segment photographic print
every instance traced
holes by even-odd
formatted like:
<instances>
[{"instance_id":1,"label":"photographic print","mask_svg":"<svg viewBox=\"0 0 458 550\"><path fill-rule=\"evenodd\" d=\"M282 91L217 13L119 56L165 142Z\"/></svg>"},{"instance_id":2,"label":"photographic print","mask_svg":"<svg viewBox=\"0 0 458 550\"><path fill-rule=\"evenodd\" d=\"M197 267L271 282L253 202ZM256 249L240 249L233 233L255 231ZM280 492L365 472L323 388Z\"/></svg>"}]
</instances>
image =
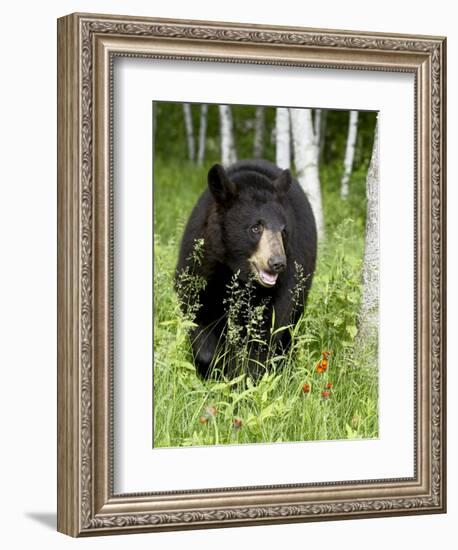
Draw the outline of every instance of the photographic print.
<instances>
[{"instance_id":1,"label":"photographic print","mask_svg":"<svg viewBox=\"0 0 458 550\"><path fill-rule=\"evenodd\" d=\"M153 170L154 213L154 313L153 448L378 438L378 149L377 112L242 105L153 102L154 145Z\"/></svg>"},{"instance_id":2,"label":"photographic print","mask_svg":"<svg viewBox=\"0 0 458 550\"><path fill-rule=\"evenodd\" d=\"M445 333L446 38L341 30L75 13L58 20L58 456L58 530L71 537L438 513L446 512L446 380Z\"/></svg>"}]
</instances>

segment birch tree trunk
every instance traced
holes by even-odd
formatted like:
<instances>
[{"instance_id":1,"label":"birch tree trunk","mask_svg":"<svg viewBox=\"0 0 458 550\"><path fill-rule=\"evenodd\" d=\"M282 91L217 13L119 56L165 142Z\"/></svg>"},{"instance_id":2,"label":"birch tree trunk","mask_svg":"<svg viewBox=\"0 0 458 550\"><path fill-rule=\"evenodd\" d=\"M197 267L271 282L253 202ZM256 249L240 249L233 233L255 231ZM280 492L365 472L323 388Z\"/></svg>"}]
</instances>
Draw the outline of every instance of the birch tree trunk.
<instances>
[{"instance_id":1,"label":"birch tree trunk","mask_svg":"<svg viewBox=\"0 0 458 550\"><path fill-rule=\"evenodd\" d=\"M378 122L375 128L373 150L366 180L367 211L365 241L365 248L363 264L363 289L361 310L359 322L359 338L367 339L376 335L378 330L379 283L379 230L378 207L379 171Z\"/></svg>"},{"instance_id":2,"label":"birch tree trunk","mask_svg":"<svg viewBox=\"0 0 458 550\"><path fill-rule=\"evenodd\" d=\"M263 158L264 142L265 114L264 107L258 106L255 112L254 137L253 152L253 158Z\"/></svg>"},{"instance_id":3,"label":"birch tree trunk","mask_svg":"<svg viewBox=\"0 0 458 550\"><path fill-rule=\"evenodd\" d=\"M347 141L344 163L344 173L341 182L341 199L347 199L349 192L349 184L354 158L357 133L358 111L350 111Z\"/></svg>"},{"instance_id":4,"label":"birch tree trunk","mask_svg":"<svg viewBox=\"0 0 458 550\"><path fill-rule=\"evenodd\" d=\"M221 153L221 161L224 166L228 166L237 161L237 158L235 146L233 128L233 121L231 108L227 105L219 105L220 125Z\"/></svg>"},{"instance_id":5,"label":"birch tree trunk","mask_svg":"<svg viewBox=\"0 0 458 550\"><path fill-rule=\"evenodd\" d=\"M202 166L205 156L206 136L207 130L207 126L208 104L201 104L200 113L199 139L197 159L197 163Z\"/></svg>"},{"instance_id":6,"label":"birch tree trunk","mask_svg":"<svg viewBox=\"0 0 458 550\"><path fill-rule=\"evenodd\" d=\"M276 126L275 130L276 150L276 165L283 169L288 169L291 167L290 124L290 116L289 109L285 108L276 108Z\"/></svg>"},{"instance_id":7,"label":"birch tree trunk","mask_svg":"<svg viewBox=\"0 0 458 550\"><path fill-rule=\"evenodd\" d=\"M319 145L320 131L322 119L322 110L320 109L314 109L314 115L313 119L314 133L317 143L318 147Z\"/></svg>"},{"instance_id":8,"label":"birch tree trunk","mask_svg":"<svg viewBox=\"0 0 458 550\"><path fill-rule=\"evenodd\" d=\"M318 160L320 164L322 157L324 149L325 141L326 129L328 112L325 109L321 114L320 122L319 135L317 136L318 142Z\"/></svg>"},{"instance_id":9,"label":"birch tree trunk","mask_svg":"<svg viewBox=\"0 0 458 550\"><path fill-rule=\"evenodd\" d=\"M183 103L183 109L185 125L187 139L188 153L188 157L190 161L195 161L195 143L193 127L192 118L192 114L191 107L189 103Z\"/></svg>"},{"instance_id":10,"label":"birch tree trunk","mask_svg":"<svg viewBox=\"0 0 458 550\"><path fill-rule=\"evenodd\" d=\"M298 180L309 200L315 217L318 239L321 240L324 238L324 225L320 183L318 167L318 149L316 137L314 133L312 115L311 109L290 109L295 163Z\"/></svg>"}]
</instances>

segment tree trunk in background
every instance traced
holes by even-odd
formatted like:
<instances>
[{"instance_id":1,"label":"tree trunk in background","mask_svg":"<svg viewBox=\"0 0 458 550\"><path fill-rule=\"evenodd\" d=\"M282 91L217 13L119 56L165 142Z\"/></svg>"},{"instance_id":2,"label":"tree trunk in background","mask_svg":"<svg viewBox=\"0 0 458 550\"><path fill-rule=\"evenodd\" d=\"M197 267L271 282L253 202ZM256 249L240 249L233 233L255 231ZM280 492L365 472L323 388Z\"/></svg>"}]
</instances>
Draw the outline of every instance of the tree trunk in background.
<instances>
[{"instance_id":1,"label":"tree trunk in background","mask_svg":"<svg viewBox=\"0 0 458 550\"><path fill-rule=\"evenodd\" d=\"M363 289L361 311L359 322L359 338L365 339L373 337L377 334L378 326L379 286L379 231L378 208L379 173L378 123L376 123L374 135L374 141L371 159L366 180L367 211L365 241L365 248L363 264Z\"/></svg>"},{"instance_id":2,"label":"tree trunk in background","mask_svg":"<svg viewBox=\"0 0 458 550\"><path fill-rule=\"evenodd\" d=\"M315 138L316 138L317 145L319 146L320 131L322 118L322 110L320 109L314 109L313 125Z\"/></svg>"},{"instance_id":3,"label":"tree trunk in background","mask_svg":"<svg viewBox=\"0 0 458 550\"><path fill-rule=\"evenodd\" d=\"M232 112L230 106L226 105L219 105L220 127L221 151L221 161L224 166L228 166L233 163L236 162L237 158L234 139L233 125Z\"/></svg>"},{"instance_id":4,"label":"tree trunk in background","mask_svg":"<svg viewBox=\"0 0 458 550\"><path fill-rule=\"evenodd\" d=\"M347 141L344 163L344 172L341 183L341 199L347 199L349 192L349 182L352 170L357 134L358 111L350 111Z\"/></svg>"},{"instance_id":5,"label":"tree trunk in background","mask_svg":"<svg viewBox=\"0 0 458 550\"><path fill-rule=\"evenodd\" d=\"M320 122L319 135L317 136L318 140L318 158L319 164L321 161L325 144L326 129L328 112L326 109L322 111L321 116Z\"/></svg>"},{"instance_id":6,"label":"tree trunk in background","mask_svg":"<svg viewBox=\"0 0 458 550\"><path fill-rule=\"evenodd\" d=\"M190 161L195 161L195 143L193 127L191 107L189 103L183 103L183 109L185 125L187 141L188 151L188 157Z\"/></svg>"},{"instance_id":7,"label":"tree trunk in background","mask_svg":"<svg viewBox=\"0 0 458 550\"><path fill-rule=\"evenodd\" d=\"M316 139L313 128L312 113L311 109L290 109L294 151L294 157L298 180L309 200L314 214L317 228L318 240L324 239L324 225L320 183L318 167L318 148Z\"/></svg>"},{"instance_id":8,"label":"tree trunk in background","mask_svg":"<svg viewBox=\"0 0 458 550\"><path fill-rule=\"evenodd\" d=\"M257 106L255 114L254 136L253 153L253 158L262 158L264 150L264 140L265 118L265 111L263 106Z\"/></svg>"},{"instance_id":9,"label":"tree trunk in background","mask_svg":"<svg viewBox=\"0 0 458 550\"><path fill-rule=\"evenodd\" d=\"M197 159L197 164L202 165L204 161L205 155L206 136L207 130L207 124L208 104L201 104L200 113L199 139Z\"/></svg>"},{"instance_id":10,"label":"tree trunk in background","mask_svg":"<svg viewBox=\"0 0 458 550\"><path fill-rule=\"evenodd\" d=\"M291 165L290 136L290 116L289 109L285 108L276 108L276 126L275 130L276 146L276 165L283 169L289 169Z\"/></svg>"}]
</instances>

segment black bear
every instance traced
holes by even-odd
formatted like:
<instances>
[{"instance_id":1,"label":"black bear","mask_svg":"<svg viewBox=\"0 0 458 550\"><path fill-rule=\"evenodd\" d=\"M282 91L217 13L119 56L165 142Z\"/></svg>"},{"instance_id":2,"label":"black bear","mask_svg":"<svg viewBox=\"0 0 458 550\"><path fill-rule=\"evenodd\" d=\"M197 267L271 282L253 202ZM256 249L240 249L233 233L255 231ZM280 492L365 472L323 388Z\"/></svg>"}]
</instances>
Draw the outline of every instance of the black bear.
<instances>
[{"instance_id":1,"label":"black bear","mask_svg":"<svg viewBox=\"0 0 458 550\"><path fill-rule=\"evenodd\" d=\"M250 308L262 303L265 332L262 336L272 349L272 329L296 324L304 309L315 268L317 241L315 220L308 199L297 181L293 179L289 170L283 170L265 160L242 160L225 169L217 163L208 171L208 186L197 201L186 226L182 240L176 274L176 286L181 305L185 311L190 296L185 285L177 283L182 274L193 272L204 282L198 293L199 306L195 310L195 327L191 332L193 356L198 373L203 377L209 377L215 369L215 356L227 329L228 289L236 278L239 286L250 285ZM266 346L252 345L249 352L248 374L255 379L260 375L267 356ZM280 330L274 336L275 345L285 351L290 343L290 330ZM224 372L228 377L237 374L237 360L226 355ZM198 241L202 244L201 256L198 262L193 252ZM298 272L301 286L298 293Z\"/></svg>"}]
</instances>

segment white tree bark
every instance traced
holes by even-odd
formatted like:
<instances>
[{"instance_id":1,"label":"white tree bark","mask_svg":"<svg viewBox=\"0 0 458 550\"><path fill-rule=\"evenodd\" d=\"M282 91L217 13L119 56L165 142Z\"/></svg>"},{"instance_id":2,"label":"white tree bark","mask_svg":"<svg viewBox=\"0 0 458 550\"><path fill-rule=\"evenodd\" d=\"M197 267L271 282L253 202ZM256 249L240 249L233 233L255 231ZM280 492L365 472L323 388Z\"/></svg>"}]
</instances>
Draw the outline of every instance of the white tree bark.
<instances>
[{"instance_id":1,"label":"white tree bark","mask_svg":"<svg viewBox=\"0 0 458 550\"><path fill-rule=\"evenodd\" d=\"M190 161L195 161L195 143L193 127L191 105L188 103L183 103L183 109L185 125L187 141L188 151L188 157Z\"/></svg>"},{"instance_id":2,"label":"white tree bark","mask_svg":"<svg viewBox=\"0 0 458 550\"><path fill-rule=\"evenodd\" d=\"M350 111L346 149L344 163L344 173L341 182L341 198L346 199L349 193L349 182L352 170L354 157L357 134L358 111Z\"/></svg>"},{"instance_id":3,"label":"white tree bark","mask_svg":"<svg viewBox=\"0 0 458 550\"><path fill-rule=\"evenodd\" d=\"M373 337L377 334L378 328L379 282L379 223L378 206L379 184L379 157L378 134L378 122L375 128L373 150L366 180L367 211L365 241L365 248L363 264L363 289L361 310L359 322L359 337L364 339Z\"/></svg>"},{"instance_id":4,"label":"white tree bark","mask_svg":"<svg viewBox=\"0 0 458 550\"><path fill-rule=\"evenodd\" d=\"M324 149L326 130L328 111L324 110L321 114L320 121L319 133L317 137L318 143L318 160L320 164Z\"/></svg>"},{"instance_id":5,"label":"white tree bark","mask_svg":"<svg viewBox=\"0 0 458 550\"><path fill-rule=\"evenodd\" d=\"M237 161L237 157L236 152L234 138L232 112L230 106L226 105L219 105L220 125L221 153L221 161L224 166L228 166Z\"/></svg>"},{"instance_id":6,"label":"white tree bark","mask_svg":"<svg viewBox=\"0 0 458 550\"><path fill-rule=\"evenodd\" d=\"M320 109L314 109L314 115L313 119L314 129L314 133L317 143L318 147L319 145L320 133L322 118L322 110Z\"/></svg>"},{"instance_id":7,"label":"white tree bark","mask_svg":"<svg viewBox=\"0 0 458 550\"><path fill-rule=\"evenodd\" d=\"M276 126L275 130L276 150L276 165L283 169L288 169L291 167L290 122L290 116L289 109L285 108L276 108Z\"/></svg>"},{"instance_id":8,"label":"white tree bark","mask_svg":"<svg viewBox=\"0 0 458 550\"><path fill-rule=\"evenodd\" d=\"M264 149L264 139L265 117L265 111L263 106L257 106L255 113L254 133L253 154L253 158L262 158Z\"/></svg>"},{"instance_id":9,"label":"white tree bark","mask_svg":"<svg viewBox=\"0 0 458 550\"><path fill-rule=\"evenodd\" d=\"M207 128L207 124L208 104L201 104L200 113L199 139L197 159L197 163L202 166L205 156L206 136Z\"/></svg>"},{"instance_id":10,"label":"white tree bark","mask_svg":"<svg viewBox=\"0 0 458 550\"><path fill-rule=\"evenodd\" d=\"M294 151L294 157L298 181L305 192L310 202L315 218L317 228L318 240L324 239L324 225L320 183L318 167L318 149L316 137L314 133L311 109L290 109Z\"/></svg>"}]
</instances>

